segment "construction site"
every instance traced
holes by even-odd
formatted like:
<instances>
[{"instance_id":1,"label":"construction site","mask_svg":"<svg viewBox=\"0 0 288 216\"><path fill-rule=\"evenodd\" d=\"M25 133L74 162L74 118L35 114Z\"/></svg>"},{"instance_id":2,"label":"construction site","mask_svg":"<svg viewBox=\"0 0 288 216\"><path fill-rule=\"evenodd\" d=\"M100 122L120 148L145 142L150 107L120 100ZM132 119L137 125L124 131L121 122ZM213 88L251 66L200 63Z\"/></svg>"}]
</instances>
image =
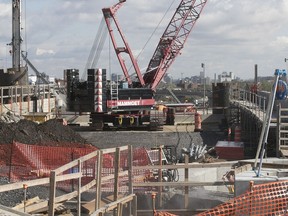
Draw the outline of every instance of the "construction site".
<instances>
[{"instance_id":1,"label":"construction site","mask_svg":"<svg viewBox=\"0 0 288 216\"><path fill-rule=\"evenodd\" d=\"M0 69L0 215L22 216L35 215L91 216L118 215L188 216L265 215L286 215L288 210L288 183L287 148L288 144L287 105L285 101L287 95L286 70L275 69L271 92L260 91L257 85L257 69L255 65L255 79L248 89L243 89L236 83L212 83L211 93L205 95L205 85L203 85L203 98L197 100L199 104L190 103L177 97L177 92L170 89L164 89L176 103L168 103L158 100L157 89L167 71L183 48L189 35L208 1L204 0L181 0L158 43L144 75L141 71L116 16L118 10L126 4L126 0L121 0L111 6L102 9L103 19L102 26L106 28L125 79L112 79L105 68L97 68L95 54L91 52L85 69L86 79L81 79L79 69L64 69L63 78L56 81L44 73L40 73L21 49L20 16L21 0L12 0L12 67L7 70ZM36 79L28 83L28 66L36 75ZM102 46L100 37L96 42L93 51L98 50ZM134 72L132 76L127 65L128 59ZM203 71L206 65L202 64Z\"/></svg>"}]
</instances>

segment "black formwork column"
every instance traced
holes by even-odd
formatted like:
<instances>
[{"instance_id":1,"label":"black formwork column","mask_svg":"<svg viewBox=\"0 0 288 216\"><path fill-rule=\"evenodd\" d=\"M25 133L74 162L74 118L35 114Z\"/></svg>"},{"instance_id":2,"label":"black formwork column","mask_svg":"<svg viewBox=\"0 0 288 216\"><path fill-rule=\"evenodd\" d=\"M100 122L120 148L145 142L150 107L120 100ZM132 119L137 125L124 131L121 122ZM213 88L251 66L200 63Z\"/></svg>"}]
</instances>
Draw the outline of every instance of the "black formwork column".
<instances>
[{"instance_id":1,"label":"black formwork column","mask_svg":"<svg viewBox=\"0 0 288 216\"><path fill-rule=\"evenodd\" d=\"M94 103L95 97L94 99L95 95L94 96L95 92L95 81L96 69L88 69L87 72L87 84L88 98L89 110L92 112L96 111L95 110L94 106L95 102Z\"/></svg>"},{"instance_id":2,"label":"black formwork column","mask_svg":"<svg viewBox=\"0 0 288 216\"><path fill-rule=\"evenodd\" d=\"M79 70L77 69L67 69L65 70L64 71L64 79L66 83L67 94L66 97L67 111L76 111L75 105L76 107L75 100L75 86L79 81Z\"/></svg>"},{"instance_id":3,"label":"black formwork column","mask_svg":"<svg viewBox=\"0 0 288 216\"><path fill-rule=\"evenodd\" d=\"M174 125L175 123L175 108L168 108L167 110L166 121L166 125Z\"/></svg>"},{"instance_id":4,"label":"black formwork column","mask_svg":"<svg viewBox=\"0 0 288 216\"><path fill-rule=\"evenodd\" d=\"M230 84L228 83L213 83L212 88L212 98L213 110L213 114L226 114L227 110L227 109L229 106L229 94Z\"/></svg>"}]
</instances>

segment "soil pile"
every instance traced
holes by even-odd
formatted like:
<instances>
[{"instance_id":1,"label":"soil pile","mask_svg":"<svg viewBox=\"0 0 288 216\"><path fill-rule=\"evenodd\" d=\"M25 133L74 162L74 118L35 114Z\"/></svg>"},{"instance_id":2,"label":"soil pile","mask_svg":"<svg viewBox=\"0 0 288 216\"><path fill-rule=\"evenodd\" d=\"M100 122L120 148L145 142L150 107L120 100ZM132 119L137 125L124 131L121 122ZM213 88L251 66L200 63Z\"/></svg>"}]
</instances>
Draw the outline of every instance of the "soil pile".
<instances>
[{"instance_id":1,"label":"soil pile","mask_svg":"<svg viewBox=\"0 0 288 216\"><path fill-rule=\"evenodd\" d=\"M28 120L22 119L21 121L15 122L10 123L0 122L0 144L10 144L14 141L19 142L25 144L50 145L55 146L64 146L69 145L72 143L82 144L86 144L86 139L83 138L77 133L67 126L64 125L56 119L52 119L40 124Z\"/></svg>"}]
</instances>

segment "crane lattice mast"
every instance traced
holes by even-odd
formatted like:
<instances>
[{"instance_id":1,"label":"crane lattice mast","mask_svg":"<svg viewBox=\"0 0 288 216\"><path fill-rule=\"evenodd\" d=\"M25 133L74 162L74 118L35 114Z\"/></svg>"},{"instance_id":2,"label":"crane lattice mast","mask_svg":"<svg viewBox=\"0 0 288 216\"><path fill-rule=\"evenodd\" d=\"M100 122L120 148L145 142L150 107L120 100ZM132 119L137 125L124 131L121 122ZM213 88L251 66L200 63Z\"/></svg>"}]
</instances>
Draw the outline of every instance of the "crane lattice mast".
<instances>
[{"instance_id":1,"label":"crane lattice mast","mask_svg":"<svg viewBox=\"0 0 288 216\"><path fill-rule=\"evenodd\" d=\"M151 89L155 90L170 66L174 61L176 57L180 52L184 45L190 33L201 13L207 1L208 0L182 0L179 5L170 22L162 36L154 53L150 61L145 74L143 78L144 78L145 85L150 87Z\"/></svg>"}]
</instances>

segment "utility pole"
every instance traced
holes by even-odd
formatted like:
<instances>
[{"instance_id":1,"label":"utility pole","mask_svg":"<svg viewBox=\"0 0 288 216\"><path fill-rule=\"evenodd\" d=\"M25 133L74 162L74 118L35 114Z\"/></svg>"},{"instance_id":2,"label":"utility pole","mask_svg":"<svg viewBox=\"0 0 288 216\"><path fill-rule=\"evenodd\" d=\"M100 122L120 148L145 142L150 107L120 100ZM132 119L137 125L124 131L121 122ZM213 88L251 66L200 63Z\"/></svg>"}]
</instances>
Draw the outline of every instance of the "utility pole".
<instances>
[{"instance_id":1,"label":"utility pole","mask_svg":"<svg viewBox=\"0 0 288 216\"><path fill-rule=\"evenodd\" d=\"M205 70L205 64L203 63L202 62L201 66L203 69L203 114L205 114L205 110L206 104L205 100L206 94L205 96L206 90L206 85Z\"/></svg>"}]
</instances>

